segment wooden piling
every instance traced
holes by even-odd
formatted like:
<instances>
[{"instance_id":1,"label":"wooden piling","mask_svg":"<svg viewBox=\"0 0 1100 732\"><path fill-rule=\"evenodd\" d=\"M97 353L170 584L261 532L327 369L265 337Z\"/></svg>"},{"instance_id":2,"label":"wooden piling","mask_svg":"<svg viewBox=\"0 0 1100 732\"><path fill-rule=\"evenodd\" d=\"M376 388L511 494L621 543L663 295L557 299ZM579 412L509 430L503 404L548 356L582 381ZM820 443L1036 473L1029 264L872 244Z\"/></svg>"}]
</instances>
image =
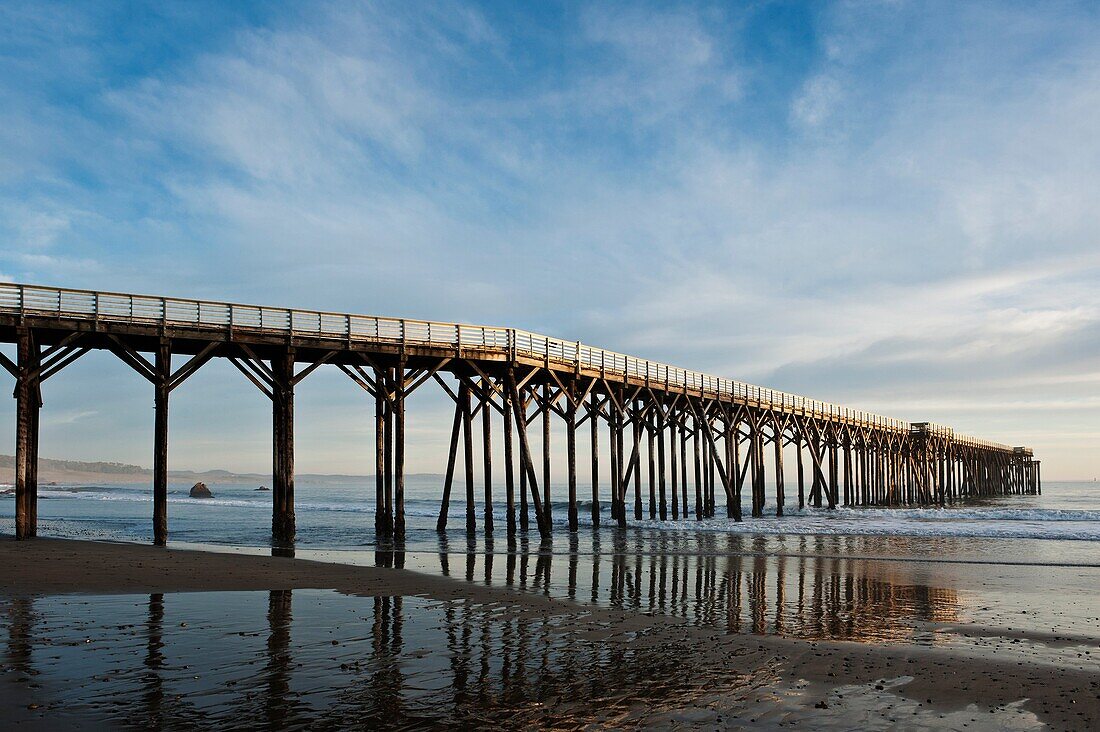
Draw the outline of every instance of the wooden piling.
<instances>
[{"instance_id":1,"label":"wooden piling","mask_svg":"<svg viewBox=\"0 0 1100 732\"><path fill-rule=\"evenodd\" d=\"M633 445L631 467L633 471L634 489L634 514L635 520L643 520L643 509L641 489L640 446L642 430L642 414L641 409L635 401L632 405L633 413L632 423L633 427Z\"/></svg>"},{"instance_id":2,"label":"wooden piling","mask_svg":"<svg viewBox=\"0 0 1100 732\"><path fill-rule=\"evenodd\" d=\"M620 512L620 490L622 482L621 460L620 456L621 444L619 438L621 431L617 428L619 416L619 406L609 399L607 425L610 458L609 463L609 478L611 497L611 518L618 523Z\"/></svg>"},{"instance_id":3,"label":"wooden piling","mask_svg":"<svg viewBox=\"0 0 1100 732\"><path fill-rule=\"evenodd\" d=\"M798 500L798 506L800 510L805 509L805 484L803 447L801 434L796 429L795 434L795 442L797 462L797 478Z\"/></svg>"},{"instance_id":4,"label":"wooden piling","mask_svg":"<svg viewBox=\"0 0 1100 732\"><path fill-rule=\"evenodd\" d=\"M33 373L38 364L38 347L31 329L20 328L17 337L17 362L18 368L15 394L17 403L16 436L16 466L15 487L16 509L16 538L22 540L36 536L35 504L37 500L37 481L32 463L36 463L37 447L37 413L40 408L38 397L37 381Z\"/></svg>"},{"instance_id":5,"label":"wooden piling","mask_svg":"<svg viewBox=\"0 0 1100 732\"><path fill-rule=\"evenodd\" d=\"M773 422L773 429L774 446L775 454L775 472L776 494L776 515L781 517L783 514L785 499L784 492L784 483L783 448L784 436L783 429L779 426L778 422Z\"/></svg>"},{"instance_id":6,"label":"wooden piling","mask_svg":"<svg viewBox=\"0 0 1100 732\"><path fill-rule=\"evenodd\" d=\"M155 356L154 407L153 505L153 524L154 546L166 546L168 532L167 513L168 477L169 403L170 381L172 375L171 362L171 343L166 339L161 339Z\"/></svg>"},{"instance_id":7,"label":"wooden piling","mask_svg":"<svg viewBox=\"0 0 1100 732\"><path fill-rule=\"evenodd\" d=\"M473 452L471 407L470 403L471 391L464 380L459 389L459 402L462 413L462 424L466 510L465 524L467 533L473 535L476 531Z\"/></svg>"},{"instance_id":8,"label":"wooden piling","mask_svg":"<svg viewBox=\"0 0 1100 732\"><path fill-rule=\"evenodd\" d=\"M679 516L678 479L678 464L677 453L679 444L678 435L678 423L676 415L672 413L672 418L667 420L668 430L670 468L669 472L670 482L671 516L673 520L677 520Z\"/></svg>"},{"instance_id":9,"label":"wooden piling","mask_svg":"<svg viewBox=\"0 0 1100 732\"><path fill-rule=\"evenodd\" d=\"M593 528L600 526L599 465L599 403L598 394L593 390L591 397L590 425L591 489L591 517Z\"/></svg>"},{"instance_id":10,"label":"wooden piling","mask_svg":"<svg viewBox=\"0 0 1100 732\"><path fill-rule=\"evenodd\" d=\"M850 437L846 432L844 444L843 464L844 476L844 490L843 505L850 507L853 503L852 453Z\"/></svg>"},{"instance_id":11,"label":"wooden piling","mask_svg":"<svg viewBox=\"0 0 1100 732\"><path fill-rule=\"evenodd\" d=\"M685 418L681 412L679 423L680 477L682 517L686 521L689 517L688 484L688 470L687 447L688 434Z\"/></svg>"},{"instance_id":12,"label":"wooden piling","mask_svg":"<svg viewBox=\"0 0 1100 732\"><path fill-rule=\"evenodd\" d=\"M696 521L704 519L703 490L702 465L701 462L701 439L702 421L697 414L694 418L693 442L694 460L695 513Z\"/></svg>"},{"instance_id":13,"label":"wooden piling","mask_svg":"<svg viewBox=\"0 0 1100 732\"><path fill-rule=\"evenodd\" d=\"M515 512L514 460L513 451L513 435L512 414L513 406L511 393L506 388L502 396L503 410L504 457L505 465L507 534L510 543L514 543L517 528Z\"/></svg>"},{"instance_id":14,"label":"wooden piling","mask_svg":"<svg viewBox=\"0 0 1100 732\"><path fill-rule=\"evenodd\" d=\"M294 372L295 352L292 347L287 347L272 358L271 367L272 376L273 432L273 503L272 536L274 544L283 545L293 543L296 532L294 506Z\"/></svg>"},{"instance_id":15,"label":"wooden piling","mask_svg":"<svg viewBox=\"0 0 1100 732\"><path fill-rule=\"evenodd\" d=\"M394 485L393 487L394 445L394 423L395 419L392 386L390 375L390 369L386 369L377 371L377 386L385 394L386 404L384 418L383 441L384 439L383 453L384 512L390 516L392 524ZM391 529L388 533L388 537L392 538L395 532Z\"/></svg>"},{"instance_id":16,"label":"wooden piling","mask_svg":"<svg viewBox=\"0 0 1100 732\"><path fill-rule=\"evenodd\" d=\"M761 492L763 463L762 439L760 433L760 426L754 417L750 422L751 433L750 438L751 484L752 492L751 513L752 517L763 517L763 504Z\"/></svg>"},{"instance_id":17,"label":"wooden piling","mask_svg":"<svg viewBox=\"0 0 1100 732\"><path fill-rule=\"evenodd\" d=\"M647 439L648 477L649 515L650 520L655 520L657 517L657 508L655 454L655 435L654 416L651 412L646 421L645 428Z\"/></svg>"},{"instance_id":18,"label":"wooden piling","mask_svg":"<svg viewBox=\"0 0 1100 732\"><path fill-rule=\"evenodd\" d=\"M482 402L481 406L482 414L484 499L483 521L485 537L492 536L494 529L492 487L492 441L491 437L492 403L491 399L492 391L490 382L482 380Z\"/></svg>"},{"instance_id":19,"label":"wooden piling","mask_svg":"<svg viewBox=\"0 0 1100 732\"><path fill-rule=\"evenodd\" d=\"M665 452L666 434L666 420L663 412L658 412L656 428L657 454L658 502L660 521L666 521L668 517L668 512L666 492L666 456Z\"/></svg>"},{"instance_id":20,"label":"wooden piling","mask_svg":"<svg viewBox=\"0 0 1100 732\"><path fill-rule=\"evenodd\" d=\"M406 395L405 374L406 364L404 358L400 358L394 370L393 402L394 406L394 494L393 502L394 508L394 538L399 541L403 541L406 533L404 498L405 438L405 399Z\"/></svg>"},{"instance_id":21,"label":"wooden piling","mask_svg":"<svg viewBox=\"0 0 1100 732\"><path fill-rule=\"evenodd\" d=\"M543 489L542 503L546 526L552 525L551 491L550 487L551 479L551 411L551 388L548 383L543 385L543 402L542 425L543 447Z\"/></svg>"},{"instance_id":22,"label":"wooden piling","mask_svg":"<svg viewBox=\"0 0 1100 732\"><path fill-rule=\"evenodd\" d=\"M375 369L375 418L374 422L375 432L375 532L377 538L387 538L392 535L392 515L387 520L386 511L385 476L386 467L385 454L386 426L386 412L387 408L381 371ZM442 525L438 525L439 530L444 530L446 523L446 505L449 501L450 486L445 484L442 508L440 518Z\"/></svg>"},{"instance_id":23,"label":"wooden piling","mask_svg":"<svg viewBox=\"0 0 1100 732\"><path fill-rule=\"evenodd\" d=\"M574 532L578 531L577 480L576 449L576 423L577 419L575 386L571 383L569 387L572 393L567 394L566 407L567 464L568 506L567 518L569 531Z\"/></svg>"}]
</instances>

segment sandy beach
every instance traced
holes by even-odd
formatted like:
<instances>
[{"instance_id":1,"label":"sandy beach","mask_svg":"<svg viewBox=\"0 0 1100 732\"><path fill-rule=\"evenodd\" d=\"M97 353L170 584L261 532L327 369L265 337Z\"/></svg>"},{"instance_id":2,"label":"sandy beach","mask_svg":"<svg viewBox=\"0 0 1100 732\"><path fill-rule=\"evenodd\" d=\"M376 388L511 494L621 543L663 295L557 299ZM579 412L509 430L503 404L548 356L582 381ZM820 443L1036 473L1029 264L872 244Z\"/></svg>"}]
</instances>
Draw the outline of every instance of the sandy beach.
<instances>
[{"instance_id":1,"label":"sandy beach","mask_svg":"<svg viewBox=\"0 0 1100 732\"><path fill-rule=\"evenodd\" d=\"M1100 722L1100 632L1062 631L1049 603L1032 606L1040 622L1007 632L1003 626L947 622L951 631L929 643L914 643L903 634L892 642L817 640L689 622L672 614L600 607L532 591L384 566L354 566L323 561L52 539L18 542L0 541L0 591L7 642L0 692L7 721L31 728L54 728L59 720L93 726L133 719L169 726L191 727L199 718L230 726L249 726L241 715L270 728L344 725L360 719L389 727L432 725L579 728L591 724L625 727L877 729L1090 729ZM961 582L1017 582L1010 567L979 565L965 569ZM186 641L189 653L222 658L200 670L173 658L170 649ZM162 689L153 705L147 693L124 694L131 675ZM372 691L335 703L328 697L356 687L356 674L371 680ZM309 681L302 690L278 687L279 667L287 676ZM164 612L181 602L191 608L188 619L170 622ZM257 639L254 647L225 650L226 637ZM1089 584L1096 569L1075 569L1073 578ZM1055 579L1066 584L1066 598L1082 591L1073 579ZM127 642L140 646L140 654L116 655ZM326 619L339 606L352 622ZM164 691L187 678L186 694ZM264 673L256 676L254 653L263 658ZM951 632L972 642L953 644ZM74 602L87 608L73 619ZM879 571L898 572L897 561ZM123 621L132 610L141 622ZM914 576L929 572L913 563Z\"/></svg>"}]
</instances>

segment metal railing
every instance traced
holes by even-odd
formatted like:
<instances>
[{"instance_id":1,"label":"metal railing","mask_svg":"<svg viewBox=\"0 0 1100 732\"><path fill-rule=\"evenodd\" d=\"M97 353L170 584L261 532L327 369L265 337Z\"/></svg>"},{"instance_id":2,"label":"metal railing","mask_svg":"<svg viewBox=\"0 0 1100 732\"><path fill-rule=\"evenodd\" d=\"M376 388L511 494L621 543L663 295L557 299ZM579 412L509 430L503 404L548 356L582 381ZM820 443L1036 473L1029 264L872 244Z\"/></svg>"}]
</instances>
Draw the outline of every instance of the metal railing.
<instances>
[{"instance_id":1,"label":"metal railing","mask_svg":"<svg viewBox=\"0 0 1100 732\"><path fill-rule=\"evenodd\" d=\"M593 347L577 341L567 341L517 329L475 325L359 315L119 293L69 289L0 282L0 310L37 315L69 316L101 321L151 323L178 326L268 331L298 335L336 338L352 341L390 342L462 349L491 349L551 362L600 371L605 375L634 377L667 389L700 391L787 412L905 432L912 428L908 422L779 391ZM1008 446L957 435L971 445L1011 450Z\"/></svg>"}]
</instances>

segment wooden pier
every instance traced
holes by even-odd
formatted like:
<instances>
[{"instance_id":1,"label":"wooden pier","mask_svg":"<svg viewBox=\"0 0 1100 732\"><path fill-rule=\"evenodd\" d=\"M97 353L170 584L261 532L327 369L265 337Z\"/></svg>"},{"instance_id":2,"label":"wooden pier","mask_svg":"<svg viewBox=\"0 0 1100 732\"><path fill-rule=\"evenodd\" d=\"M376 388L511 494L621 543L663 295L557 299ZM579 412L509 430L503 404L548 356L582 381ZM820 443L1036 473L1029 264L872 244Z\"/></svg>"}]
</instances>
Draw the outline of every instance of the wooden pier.
<instances>
[{"instance_id":1,"label":"wooden pier","mask_svg":"<svg viewBox=\"0 0 1100 732\"><path fill-rule=\"evenodd\" d=\"M379 537L400 540L405 536L404 485L406 398L429 381L443 389L455 405L437 529L444 531L460 460L467 533L477 532L475 464L482 462L482 530L488 536L501 529L493 525L493 428L499 421L503 452L505 527L510 540L533 520L543 538L551 534L552 420L564 421L568 530L578 529L577 431L588 422L591 468L591 523L600 525L601 478L606 475L612 520L619 528L643 519L680 521L713 517L722 505L729 519L742 521L741 495L748 490L751 516L782 515L786 506L935 506L970 497L1041 492L1040 468L1031 450L972 438L931 423L911 423L516 329L401 319L0 283L0 341L16 344L16 361L0 354L0 363L16 379L16 536L22 539L36 535L40 384L92 349L108 350L151 383L154 394L153 538L159 546L168 540L168 412L171 393L212 358L226 358L272 403L273 465L272 537L276 545L294 542L294 395L297 384L322 365L339 369L366 392L365 409L373 404L376 435L375 531ZM528 434L537 421L543 455L535 456ZM786 485L784 458L794 455L796 483ZM775 487L769 503L767 473ZM600 443L610 448L604 464Z\"/></svg>"}]
</instances>

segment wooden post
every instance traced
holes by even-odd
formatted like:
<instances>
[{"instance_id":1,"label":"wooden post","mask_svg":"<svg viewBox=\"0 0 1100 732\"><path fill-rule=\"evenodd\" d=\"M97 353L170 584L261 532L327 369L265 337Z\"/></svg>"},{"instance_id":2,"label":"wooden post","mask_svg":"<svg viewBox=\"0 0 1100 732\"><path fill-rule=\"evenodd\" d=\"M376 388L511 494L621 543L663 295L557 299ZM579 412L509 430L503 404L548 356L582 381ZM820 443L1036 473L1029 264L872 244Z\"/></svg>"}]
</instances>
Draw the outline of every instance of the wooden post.
<instances>
[{"instance_id":1,"label":"wooden post","mask_svg":"<svg viewBox=\"0 0 1100 732\"><path fill-rule=\"evenodd\" d=\"M867 496L865 462L866 446L862 426L859 430L858 442L853 440L854 455L853 459L855 475L854 504L862 506L867 505Z\"/></svg>"},{"instance_id":2,"label":"wooden post","mask_svg":"<svg viewBox=\"0 0 1100 732\"><path fill-rule=\"evenodd\" d=\"M838 494L839 473L838 456L838 448L834 433L829 439L829 472L828 499L829 508L835 508Z\"/></svg>"},{"instance_id":3,"label":"wooden post","mask_svg":"<svg viewBox=\"0 0 1100 732\"><path fill-rule=\"evenodd\" d=\"M543 498L542 505L545 516L545 525L552 525L551 494L550 488L551 474L551 419L550 396L551 389L549 383L543 385L543 399L544 399L542 420L543 436Z\"/></svg>"},{"instance_id":4,"label":"wooden post","mask_svg":"<svg viewBox=\"0 0 1100 732\"><path fill-rule=\"evenodd\" d=\"M590 442L591 464L591 486L592 494L591 517L593 528L598 527L600 523L600 505L598 472L599 474L599 407L598 397L594 389L591 395L592 405L590 415Z\"/></svg>"},{"instance_id":5,"label":"wooden post","mask_svg":"<svg viewBox=\"0 0 1100 732\"><path fill-rule=\"evenodd\" d=\"M820 463L824 452L822 448L823 432L818 430L816 436L807 436L807 442L808 448L812 451L815 465L814 476L811 491L811 498L815 508L820 508L822 504L822 472L820 469Z\"/></svg>"},{"instance_id":6,"label":"wooden post","mask_svg":"<svg viewBox=\"0 0 1100 732\"><path fill-rule=\"evenodd\" d=\"M406 532L404 502L405 426L405 360L403 356L398 362L394 372L394 427L394 538L403 542Z\"/></svg>"},{"instance_id":7,"label":"wooden post","mask_svg":"<svg viewBox=\"0 0 1100 732\"><path fill-rule=\"evenodd\" d=\"M375 511L375 527L376 537L384 538L392 535L392 516L387 516L385 481L386 462L385 457L386 427L386 413L387 409L384 382L381 376L381 371L376 369L375 374L375 464L376 468L375 483L376 500ZM441 510L441 517L444 523L439 530L445 529L445 519L446 507ZM446 487L444 493L444 504L449 500L449 487Z\"/></svg>"},{"instance_id":8,"label":"wooden post","mask_svg":"<svg viewBox=\"0 0 1100 732\"><path fill-rule=\"evenodd\" d=\"M272 535L274 544L289 544L294 541L296 533L294 506L294 376L295 351L293 347L288 347L272 359L273 411L273 504Z\"/></svg>"},{"instance_id":9,"label":"wooden post","mask_svg":"<svg viewBox=\"0 0 1100 732\"><path fill-rule=\"evenodd\" d=\"M680 476L682 515L683 519L687 520L689 516L688 485L687 434L686 424L682 415L681 416L679 427Z\"/></svg>"},{"instance_id":10,"label":"wooden post","mask_svg":"<svg viewBox=\"0 0 1100 732\"><path fill-rule=\"evenodd\" d=\"M709 518L713 518L715 514L714 481L715 461L714 452L708 445L704 452L704 515ZM709 432L711 425L704 419L705 429Z\"/></svg>"},{"instance_id":11,"label":"wooden post","mask_svg":"<svg viewBox=\"0 0 1100 732\"><path fill-rule=\"evenodd\" d=\"M155 357L154 411L153 504L153 524L154 546L166 546L168 530L167 521L169 404L170 379L172 374L171 363L171 343L166 339L162 339L158 346Z\"/></svg>"},{"instance_id":12,"label":"wooden post","mask_svg":"<svg viewBox=\"0 0 1100 732\"><path fill-rule=\"evenodd\" d=\"M470 403L471 391L464 380L459 388L458 394L460 407L462 412L462 424L464 468L466 507L466 530L468 534L476 533L476 524L474 498L474 476L472 434L471 411Z\"/></svg>"},{"instance_id":13,"label":"wooden post","mask_svg":"<svg viewBox=\"0 0 1100 732\"><path fill-rule=\"evenodd\" d=\"M802 437L800 431L796 431L795 440L797 463L798 505L800 510L805 508L805 479L804 470Z\"/></svg>"},{"instance_id":14,"label":"wooden post","mask_svg":"<svg viewBox=\"0 0 1100 732\"><path fill-rule=\"evenodd\" d=\"M609 399L608 406L608 433L610 457L609 467L611 496L611 516L613 520L618 521L620 505L619 496L622 481L620 451L620 441L616 438L621 432L617 429L619 411L616 404Z\"/></svg>"},{"instance_id":15,"label":"wooden post","mask_svg":"<svg viewBox=\"0 0 1100 732\"><path fill-rule=\"evenodd\" d=\"M732 471L731 480L733 480L734 499L739 511L741 505L745 475L745 471L741 468L740 435L739 425L741 421L737 418L733 418L731 434L732 440Z\"/></svg>"},{"instance_id":16,"label":"wooden post","mask_svg":"<svg viewBox=\"0 0 1100 732\"><path fill-rule=\"evenodd\" d=\"M763 517L763 505L760 487L762 483L763 459L762 439L760 435L760 425L755 417L750 420L751 432L750 441L751 479L752 495L751 516L756 517Z\"/></svg>"},{"instance_id":17,"label":"wooden post","mask_svg":"<svg viewBox=\"0 0 1100 732\"><path fill-rule=\"evenodd\" d=\"M956 466L954 456L954 444L953 442L946 447L945 459L946 483L943 490L940 495L940 499L939 503L941 507L946 506L947 501L951 496L954 490L956 470Z\"/></svg>"},{"instance_id":18,"label":"wooden post","mask_svg":"<svg viewBox=\"0 0 1100 732\"><path fill-rule=\"evenodd\" d=\"M784 434L784 430L779 427L778 422L773 422L775 449L775 471L776 493L776 515L782 517L785 503L784 486L783 448Z\"/></svg>"},{"instance_id":19,"label":"wooden post","mask_svg":"<svg viewBox=\"0 0 1100 732\"><path fill-rule=\"evenodd\" d=\"M734 457L733 453L736 440L732 417L727 413L723 417L724 431L723 441L725 456L725 465L728 467L734 465ZM736 482L736 478L732 473L728 473L730 484L723 486L726 497L726 509L727 517L733 517L735 512L734 509L734 504L739 502L734 500L731 494L734 490L732 484Z\"/></svg>"},{"instance_id":20,"label":"wooden post","mask_svg":"<svg viewBox=\"0 0 1100 732\"><path fill-rule=\"evenodd\" d=\"M850 506L853 504L853 481L852 470L853 464L852 459L851 442L850 433L845 435L843 462L844 460L844 498L843 505Z\"/></svg>"},{"instance_id":21,"label":"wooden post","mask_svg":"<svg viewBox=\"0 0 1100 732\"><path fill-rule=\"evenodd\" d=\"M616 409L615 413L615 427L614 431L615 455L614 463L615 475L615 486L613 490L618 497L618 515L617 519L619 528L626 528L626 487L624 467L625 457L623 453L623 411Z\"/></svg>"},{"instance_id":22,"label":"wooden post","mask_svg":"<svg viewBox=\"0 0 1100 732\"><path fill-rule=\"evenodd\" d=\"M16 503L16 538L21 540L36 537L37 470L38 414L40 407L38 377L31 374L38 367L39 349L30 329L20 328L18 332L17 355L18 374L15 393L16 399L16 483L15 487Z\"/></svg>"},{"instance_id":23,"label":"wooden post","mask_svg":"<svg viewBox=\"0 0 1100 732\"><path fill-rule=\"evenodd\" d=\"M31 376L30 397L29 432L27 441L26 466L27 506L28 529L30 538L37 536L38 481L40 438L40 422L42 402L41 391L41 380L39 375ZM36 361L39 357L39 348L35 347L33 354Z\"/></svg>"},{"instance_id":24,"label":"wooden post","mask_svg":"<svg viewBox=\"0 0 1100 732\"><path fill-rule=\"evenodd\" d=\"M609 423L610 439L613 452L611 464L611 470L613 513L619 528L626 528L626 510L625 506L626 492L624 464L625 464L623 430L624 426L623 417L624 404L612 409Z\"/></svg>"},{"instance_id":25,"label":"wooden post","mask_svg":"<svg viewBox=\"0 0 1100 732\"><path fill-rule=\"evenodd\" d=\"M513 407L511 392L505 388L502 398L503 409L504 455L505 467L507 528L509 543L513 544L515 539L516 531L514 472L512 411Z\"/></svg>"},{"instance_id":26,"label":"wooden post","mask_svg":"<svg viewBox=\"0 0 1100 732\"><path fill-rule=\"evenodd\" d=\"M633 431L634 445L632 453L632 462L634 489L634 515L636 520L641 520L643 516L643 511L641 491L640 446L642 427L640 410L635 402L633 408Z\"/></svg>"},{"instance_id":27,"label":"wooden post","mask_svg":"<svg viewBox=\"0 0 1100 732\"><path fill-rule=\"evenodd\" d=\"M519 514L520 528L523 532L527 532L529 528L528 490L527 485L527 472L522 463L522 454L521 454L520 477L519 491L520 495L520 510ZM526 403L523 394L519 394L513 408L517 415L522 414L522 417L517 416L517 430L521 428L521 424L520 420L522 419L522 427L525 431L526 425Z\"/></svg>"},{"instance_id":28,"label":"wooden post","mask_svg":"<svg viewBox=\"0 0 1100 732\"><path fill-rule=\"evenodd\" d=\"M656 437L657 441L657 468L658 484L659 516L661 521L667 521L668 513L666 494L666 421L664 412L660 412L657 417Z\"/></svg>"},{"instance_id":29,"label":"wooden post","mask_svg":"<svg viewBox=\"0 0 1100 732\"><path fill-rule=\"evenodd\" d=\"M649 516L651 521L657 519L657 508L655 454L655 416L651 414L646 420L646 424L648 471Z\"/></svg>"},{"instance_id":30,"label":"wooden post","mask_svg":"<svg viewBox=\"0 0 1100 732\"><path fill-rule=\"evenodd\" d=\"M693 437L694 461L695 505L695 515L697 521L702 520L704 516L703 485L701 458L701 440L702 422L699 416L695 415L693 418L694 422L694 433Z\"/></svg>"},{"instance_id":31,"label":"wooden post","mask_svg":"<svg viewBox=\"0 0 1100 732\"><path fill-rule=\"evenodd\" d=\"M576 445L576 419L577 415L576 404L575 382L569 384L570 393L566 395L567 469L568 493L568 523L569 531L574 532L578 530L577 488Z\"/></svg>"},{"instance_id":32,"label":"wooden post","mask_svg":"<svg viewBox=\"0 0 1100 732\"><path fill-rule=\"evenodd\" d=\"M482 425L483 429L484 512L484 530L486 538L492 536L494 529L494 523L492 509L492 449L491 430L492 394L491 385L487 380L483 382Z\"/></svg>"},{"instance_id":33,"label":"wooden post","mask_svg":"<svg viewBox=\"0 0 1100 732\"><path fill-rule=\"evenodd\" d=\"M382 390L386 401L384 429L383 469L384 477L384 512L391 517L391 524L393 515L393 498L394 494L393 477L394 453L393 449L394 441L394 407L389 368L376 371L378 389ZM388 536L393 537L393 530L391 529Z\"/></svg>"},{"instance_id":34,"label":"wooden post","mask_svg":"<svg viewBox=\"0 0 1100 732\"><path fill-rule=\"evenodd\" d=\"M672 519L676 521L679 517L678 478L678 458L677 454L679 442L678 435L678 423L676 415L673 412L672 419L668 421L669 429L669 448L670 468L669 473L671 481L671 509Z\"/></svg>"}]
</instances>

